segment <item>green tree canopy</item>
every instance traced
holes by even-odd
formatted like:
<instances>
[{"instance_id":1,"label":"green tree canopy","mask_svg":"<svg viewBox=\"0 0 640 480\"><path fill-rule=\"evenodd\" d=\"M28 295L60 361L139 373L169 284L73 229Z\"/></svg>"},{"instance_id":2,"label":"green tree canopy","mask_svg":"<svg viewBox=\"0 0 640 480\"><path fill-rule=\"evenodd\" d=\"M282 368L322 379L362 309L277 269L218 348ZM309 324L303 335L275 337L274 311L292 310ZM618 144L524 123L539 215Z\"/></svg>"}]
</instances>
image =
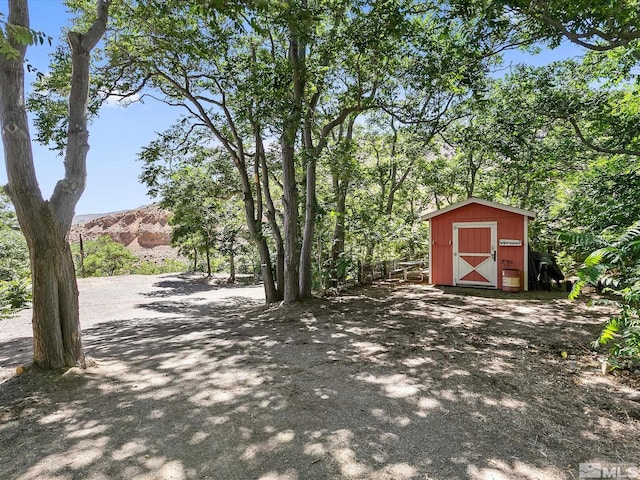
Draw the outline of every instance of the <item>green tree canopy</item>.
<instances>
[{"instance_id":1,"label":"green tree canopy","mask_svg":"<svg viewBox=\"0 0 640 480\"><path fill-rule=\"evenodd\" d=\"M84 241L84 252L85 256L83 261L84 271L87 276L111 276L129 273L136 261L136 257L125 247L108 236L105 235L93 241Z\"/></svg>"}]
</instances>

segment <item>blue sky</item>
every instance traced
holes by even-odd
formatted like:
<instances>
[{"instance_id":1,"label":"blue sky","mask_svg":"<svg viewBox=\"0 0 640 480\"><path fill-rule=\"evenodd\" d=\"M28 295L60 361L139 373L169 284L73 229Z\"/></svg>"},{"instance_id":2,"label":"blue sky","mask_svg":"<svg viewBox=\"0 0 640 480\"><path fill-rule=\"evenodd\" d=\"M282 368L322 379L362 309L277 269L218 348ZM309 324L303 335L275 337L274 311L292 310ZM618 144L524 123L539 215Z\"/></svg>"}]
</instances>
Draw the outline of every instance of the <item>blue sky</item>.
<instances>
[{"instance_id":1,"label":"blue sky","mask_svg":"<svg viewBox=\"0 0 640 480\"><path fill-rule=\"evenodd\" d=\"M104 107L99 116L90 126L90 149L87 160L88 176L86 189L76 208L76 214L104 213L135 208L153 202L146 194L146 188L137 181L142 166L136 159L141 149L155 138L155 134L169 127L182 112L178 109L165 106L150 99L143 104L133 104L125 108L113 105ZM61 0L29 0L32 29L43 31L52 37L55 45L60 40L61 27L68 25L68 15ZM49 198L56 182L63 176L62 157L34 141L33 149L40 186L44 197ZM583 53L576 47L566 45L554 51L544 51L537 56L524 55L519 52L506 52L505 57L506 64L524 62L534 65L544 65L556 60ZM48 56L53 47L45 46L30 47L27 53L28 61L42 71L47 71ZM4 165L4 152L0 142L0 184L5 184L7 180ZM7 13L6 2L2 1L0 12Z\"/></svg>"}]
</instances>

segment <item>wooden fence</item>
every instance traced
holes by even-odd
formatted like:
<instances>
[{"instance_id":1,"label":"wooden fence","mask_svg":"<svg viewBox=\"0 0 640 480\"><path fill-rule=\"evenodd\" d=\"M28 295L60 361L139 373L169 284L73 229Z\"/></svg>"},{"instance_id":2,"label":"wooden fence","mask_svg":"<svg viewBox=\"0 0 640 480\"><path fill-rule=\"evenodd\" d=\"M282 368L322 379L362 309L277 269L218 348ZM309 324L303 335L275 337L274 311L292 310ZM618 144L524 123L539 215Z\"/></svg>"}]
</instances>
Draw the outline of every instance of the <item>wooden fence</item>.
<instances>
[{"instance_id":1,"label":"wooden fence","mask_svg":"<svg viewBox=\"0 0 640 480\"><path fill-rule=\"evenodd\" d=\"M428 264L427 260L413 261L391 260L382 262L359 264L359 275L358 282L361 284L370 284L377 280L397 278L408 279L415 279L423 281L427 278L427 272L426 268Z\"/></svg>"}]
</instances>

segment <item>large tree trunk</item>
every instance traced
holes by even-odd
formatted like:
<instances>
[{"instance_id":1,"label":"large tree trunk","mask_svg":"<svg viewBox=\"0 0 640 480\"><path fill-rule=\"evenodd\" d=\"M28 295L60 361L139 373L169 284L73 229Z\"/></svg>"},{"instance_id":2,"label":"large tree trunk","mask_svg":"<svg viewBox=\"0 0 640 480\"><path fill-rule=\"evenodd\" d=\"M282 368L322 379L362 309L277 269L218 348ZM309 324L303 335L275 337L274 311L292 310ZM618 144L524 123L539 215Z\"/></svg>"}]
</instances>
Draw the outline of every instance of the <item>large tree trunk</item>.
<instances>
[{"instance_id":1,"label":"large tree trunk","mask_svg":"<svg viewBox=\"0 0 640 480\"><path fill-rule=\"evenodd\" d=\"M277 289L274 281L270 254L267 242L264 233L262 223L262 204L259 178L255 179L255 183L257 202L254 198L243 150L239 156L235 151L230 151L234 158L235 165L240 177L243 194L243 200L246 222L252 240L257 247L259 252L261 263L261 276L265 293L265 297L266 303L273 303L282 299L280 294ZM255 175L258 176L258 168L255 169Z\"/></svg>"},{"instance_id":2,"label":"large tree trunk","mask_svg":"<svg viewBox=\"0 0 640 480\"><path fill-rule=\"evenodd\" d=\"M291 28L289 34L288 60L292 70L292 98L291 109L284 121L281 141L282 169L283 174L282 178L284 213L283 229L284 233L284 300L288 303L299 301L299 270L300 262L298 238L298 193L295 172L295 146L302 116L302 107L304 94L305 78L304 70L305 46L299 42L293 28Z\"/></svg>"},{"instance_id":3,"label":"large tree trunk","mask_svg":"<svg viewBox=\"0 0 640 480\"><path fill-rule=\"evenodd\" d=\"M282 138L283 190L284 218L283 224L284 236L284 300L289 303L299 300L299 265L298 242L298 200L297 187L295 177L295 159L294 146L290 143L292 139L288 139Z\"/></svg>"},{"instance_id":4,"label":"large tree trunk","mask_svg":"<svg viewBox=\"0 0 640 480\"><path fill-rule=\"evenodd\" d=\"M8 180L7 190L15 207L17 216L29 247L33 288L33 328L34 364L50 369L84 365L78 309L78 293L73 262L67 238L76 205L84 189L86 178L86 156L89 148L86 115L88 93L90 52L105 32L109 1L98 1L97 19L84 35L73 32L67 34L72 53L72 69L64 179L57 183L50 201L44 201L38 185L34 165L24 97L24 58L27 47L9 39L18 54L17 58L0 57L0 119ZM10 0L8 23L29 28L29 18L26 0Z\"/></svg>"},{"instance_id":5,"label":"large tree trunk","mask_svg":"<svg viewBox=\"0 0 640 480\"><path fill-rule=\"evenodd\" d=\"M284 282L284 244L281 231L277 222L277 215L275 205L271 193L269 174L264 146L260 129L254 121L252 124L256 133L256 155L259 162L262 185L262 191L264 194L266 206L266 215L274 239L276 250L276 289L280 298L283 298Z\"/></svg>"},{"instance_id":6,"label":"large tree trunk","mask_svg":"<svg viewBox=\"0 0 640 480\"><path fill-rule=\"evenodd\" d=\"M316 162L314 158L308 158L306 172L306 190L305 217L301 251L300 256L300 275L299 279L300 285L300 299L306 299L311 297L312 287L312 252L316 215Z\"/></svg>"},{"instance_id":7,"label":"large tree trunk","mask_svg":"<svg viewBox=\"0 0 640 480\"><path fill-rule=\"evenodd\" d=\"M267 242L264 238L260 238L257 243L259 253L261 261L261 272L265 293L267 303L273 303L282 300L282 298L275 285L271 263L271 258Z\"/></svg>"},{"instance_id":8,"label":"large tree trunk","mask_svg":"<svg viewBox=\"0 0 640 480\"><path fill-rule=\"evenodd\" d=\"M275 266L276 270L276 287L279 297L283 299L284 283L284 260L285 256L284 251L284 244L281 232L277 223L275 206L272 201L269 201L266 215L273 235L276 249L276 262Z\"/></svg>"},{"instance_id":9,"label":"large tree trunk","mask_svg":"<svg viewBox=\"0 0 640 480\"><path fill-rule=\"evenodd\" d=\"M82 347L78 305L78 292L73 261L68 242L59 232L53 233L56 228L51 224L48 229L43 223L36 242L30 242L31 264L33 291L33 325L34 363L43 368L54 369L79 365L84 367L84 357Z\"/></svg>"}]
</instances>

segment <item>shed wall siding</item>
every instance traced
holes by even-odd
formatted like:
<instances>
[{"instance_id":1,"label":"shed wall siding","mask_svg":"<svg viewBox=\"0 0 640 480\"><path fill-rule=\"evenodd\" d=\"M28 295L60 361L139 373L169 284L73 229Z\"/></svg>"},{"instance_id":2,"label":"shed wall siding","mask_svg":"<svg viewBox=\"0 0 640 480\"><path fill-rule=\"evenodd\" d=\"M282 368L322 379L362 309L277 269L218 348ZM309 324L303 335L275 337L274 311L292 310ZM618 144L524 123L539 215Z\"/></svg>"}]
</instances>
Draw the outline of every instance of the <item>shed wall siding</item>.
<instances>
[{"instance_id":1,"label":"shed wall siding","mask_svg":"<svg viewBox=\"0 0 640 480\"><path fill-rule=\"evenodd\" d=\"M520 240L522 245L518 247L510 246L501 247L497 245L497 260L498 288L502 288L502 269L505 267L518 269L521 273L520 284L525 287L523 272L525 271L524 255L527 242L525 236L525 216L478 204L470 204L434 217L430 219L431 253L430 257L431 265L431 283L438 285L453 285L453 222L479 222L496 221L498 225L497 232L498 240L503 239Z\"/></svg>"}]
</instances>

